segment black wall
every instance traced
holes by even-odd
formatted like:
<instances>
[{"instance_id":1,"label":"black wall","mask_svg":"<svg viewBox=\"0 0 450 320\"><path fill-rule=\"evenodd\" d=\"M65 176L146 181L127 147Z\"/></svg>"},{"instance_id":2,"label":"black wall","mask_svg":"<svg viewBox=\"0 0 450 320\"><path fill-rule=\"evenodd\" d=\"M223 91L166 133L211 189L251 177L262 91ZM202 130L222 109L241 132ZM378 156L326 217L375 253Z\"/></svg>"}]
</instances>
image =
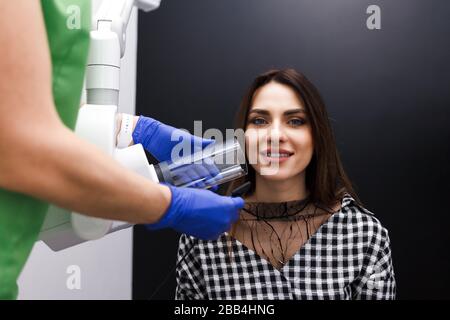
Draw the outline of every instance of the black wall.
<instances>
[{"instance_id":1,"label":"black wall","mask_svg":"<svg viewBox=\"0 0 450 320\"><path fill-rule=\"evenodd\" d=\"M346 168L366 206L375 213L390 232L399 298L450 298L450 211L447 202L449 198L450 78L450 1L445 0L198 0L163 0L161 10L148 14L141 14L139 23L140 41L139 46L137 112L192 131L194 120L203 120L204 131L210 127L231 128L234 115L245 90L256 75L271 68L293 67L302 72L318 87L324 98L335 130L338 146ZM178 235L171 231L149 233L139 226L135 229L133 294L135 299L148 299L175 263ZM381 6L382 30L368 30L366 26L366 8L372 4ZM175 281L172 273L167 284L152 298L171 299L174 295Z\"/></svg>"}]
</instances>

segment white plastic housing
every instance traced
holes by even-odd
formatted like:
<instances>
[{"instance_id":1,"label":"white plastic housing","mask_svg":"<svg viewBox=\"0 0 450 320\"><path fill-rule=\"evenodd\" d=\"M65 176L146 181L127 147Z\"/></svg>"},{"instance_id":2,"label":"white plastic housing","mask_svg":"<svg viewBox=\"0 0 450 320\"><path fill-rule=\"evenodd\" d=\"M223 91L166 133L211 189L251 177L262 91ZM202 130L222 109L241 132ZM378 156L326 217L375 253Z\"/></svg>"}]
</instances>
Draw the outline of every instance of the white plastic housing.
<instances>
[{"instance_id":1,"label":"white plastic housing","mask_svg":"<svg viewBox=\"0 0 450 320\"><path fill-rule=\"evenodd\" d=\"M160 5L161 1L162 0L136 0L136 6L140 9L146 12L158 9Z\"/></svg>"},{"instance_id":2,"label":"white plastic housing","mask_svg":"<svg viewBox=\"0 0 450 320\"><path fill-rule=\"evenodd\" d=\"M86 78L87 100L88 104L109 105L119 105L120 76L121 58L124 56L126 48L126 32L133 8L135 6L144 11L150 11L159 8L161 0L103 0L98 12L94 15L92 20L91 43L88 61Z\"/></svg>"},{"instance_id":3,"label":"white plastic housing","mask_svg":"<svg viewBox=\"0 0 450 320\"><path fill-rule=\"evenodd\" d=\"M116 149L116 122L117 106L84 105L80 110L75 131L78 136L95 145L109 155L115 158L124 168L124 170L131 170L140 175L155 182L158 182L157 176L153 166L149 165L143 147L139 144L123 149ZM39 239L44 241L53 251L58 251L83 242L89 240L99 239L109 233L118 231L133 225L128 223L95 218L90 217L54 206L50 206Z\"/></svg>"},{"instance_id":4,"label":"white plastic housing","mask_svg":"<svg viewBox=\"0 0 450 320\"><path fill-rule=\"evenodd\" d=\"M118 105L119 101L120 79L120 65L121 63L120 46L117 35L112 32L91 31L91 44L86 74L87 103L101 105Z\"/></svg>"}]
</instances>

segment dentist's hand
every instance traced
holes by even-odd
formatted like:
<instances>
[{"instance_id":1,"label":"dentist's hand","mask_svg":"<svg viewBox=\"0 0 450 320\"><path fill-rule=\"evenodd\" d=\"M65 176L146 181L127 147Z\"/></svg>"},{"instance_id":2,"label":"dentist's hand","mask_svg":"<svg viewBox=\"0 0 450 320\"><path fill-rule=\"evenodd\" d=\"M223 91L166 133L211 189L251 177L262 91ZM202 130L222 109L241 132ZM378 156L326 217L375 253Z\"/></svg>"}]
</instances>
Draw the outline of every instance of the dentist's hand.
<instances>
[{"instance_id":1,"label":"dentist's hand","mask_svg":"<svg viewBox=\"0 0 450 320\"><path fill-rule=\"evenodd\" d=\"M193 163L185 166L183 165L176 167L171 171L173 180L171 184L178 187L186 187L202 189L209 187L214 191L218 190L217 184L222 177L218 168L213 162L203 161L199 163Z\"/></svg>"},{"instance_id":2,"label":"dentist's hand","mask_svg":"<svg viewBox=\"0 0 450 320\"><path fill-rule=\"evenodd\" d=\"M233 222L237 220L239 216L239 211L244 205L244 200L239 197L234 198L219 196L210 191L187 188L179 188L168 186L172 193L171 203L167 211L160 221L154 224L147 225L148 229L155 230L165 228L172 228L180 232L205 240L215 240L224 232L230 229Z\"/></svg>"},{"instance_id":3,"label":"dentist's hand","mask_svg":"<svg viewBox=\"0 0 450 320\"><path fill-rule=\"evenodd\" d=\"M149 152L159 161L173 160L171 157L172 150L180 141L189 141L193 153L201 150L213 142L213 140L205 139L192 135L185 131L164 124L154 119L148 117L140 116L133 133L133 140L135 144L142 144L145 149ZM199 148L196 151L194 147ZM172 137L175 138L172 142Z\"/></svg>"}]
</instances>

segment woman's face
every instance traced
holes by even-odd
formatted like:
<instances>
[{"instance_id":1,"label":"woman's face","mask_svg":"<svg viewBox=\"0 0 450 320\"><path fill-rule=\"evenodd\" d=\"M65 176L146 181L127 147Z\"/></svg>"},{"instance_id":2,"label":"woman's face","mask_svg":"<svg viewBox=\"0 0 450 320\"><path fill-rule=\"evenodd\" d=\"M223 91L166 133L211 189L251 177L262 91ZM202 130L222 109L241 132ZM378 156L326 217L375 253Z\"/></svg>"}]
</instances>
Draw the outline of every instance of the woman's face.
<instances>
[{"instance_id":1,"label":"woman's face","mask_svg":"<svg viewBox=\"0 0 450 320\"><path fill-rule=\"evenodd\" d=\"M270 82L256 91L247 121L246 134L246 149L249 162L259 175L264 176L265 179L281 181L299 176L304 173L312 157L314 149L311 127L308 120L305 107L294 90L288 86L274 82Z\"/></svg>"}]
</instances>

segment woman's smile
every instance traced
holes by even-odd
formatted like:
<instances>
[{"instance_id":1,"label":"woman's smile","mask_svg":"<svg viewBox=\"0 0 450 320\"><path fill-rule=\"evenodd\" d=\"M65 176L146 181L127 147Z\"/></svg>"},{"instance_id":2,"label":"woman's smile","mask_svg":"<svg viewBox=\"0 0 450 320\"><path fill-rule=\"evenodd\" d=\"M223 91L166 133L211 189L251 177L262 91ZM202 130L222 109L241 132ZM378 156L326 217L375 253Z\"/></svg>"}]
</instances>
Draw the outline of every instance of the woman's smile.
<instances>
[{"instance_id":1,"label":"woman's smile","mask_svg":"<svg viewBox=\"0 0 450 320\"><path fill-rule=\"evenodd\" d=\"M279 150L271 149L270 148L265 150L260 153L261 156L263 161L274 162L282 163L290 159L294 154L294 152L283 149L277 149Z\"/></svg>"}]
</instances>

